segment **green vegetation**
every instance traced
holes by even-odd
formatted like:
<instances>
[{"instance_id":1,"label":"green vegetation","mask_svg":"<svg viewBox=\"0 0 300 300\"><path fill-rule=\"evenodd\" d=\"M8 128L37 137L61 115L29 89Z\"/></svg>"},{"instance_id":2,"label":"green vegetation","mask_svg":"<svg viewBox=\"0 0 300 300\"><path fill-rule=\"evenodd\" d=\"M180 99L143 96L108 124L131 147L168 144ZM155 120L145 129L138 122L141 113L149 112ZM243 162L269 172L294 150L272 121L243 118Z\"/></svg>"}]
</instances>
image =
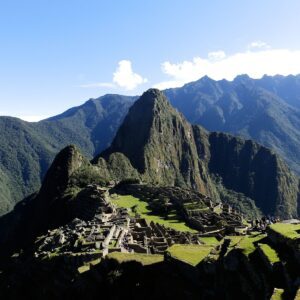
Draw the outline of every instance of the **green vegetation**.
<instances>
[{"instance_id":1,"label":"green vegetation","mask_svg":"<svg viewBox=\"0 0 300 300\"><path fill-rule=\"evenodd\" d=\"M176 244L168 248L168 252L171 256L172 257L185 262L193 266L194 266L198 265L201 261L207 257L213 248L212 246L206 245L182 245Z\"/></svg>"},{"instance_id":2,"label":"green vegetation","mask_svg":"<svg viewBox=\"0 0 300 300\"><path fill-rule=\"evenodd\" d=\"M149 208L147 202L139 200L139 199L134 197L130 195L120 195L116 198L111 199L113 203L120 207L128 208L131 209L131 215L135 215L135 213L139 214L143 218L144 218L150 222L151 221L174 229L180 231L197 232L189 227L183 222L179 220L176 214L172 213L168 215L168 219L158 215L153 214L153 213Z\"/></svg>"},{"instance_id":3,"label":"green vegetation","mask_svg":"<svg viewBox=\"0 0 300 300\"><path fill-rule=\"evenodd\" d=\"M258 246L267 258L268 259L270 263L274 264L275 263L280 262L280 260L275 250L272 248L267 244L258 244Z\"/></svg>"},{"instance_id":4,"label":"green vegetation","mask_svg":"<svg viewBox=\"0 0 300 300\"><path fill-rule=\"evenodd\" d=\"M55 156L59 151L68 145L75 144L86 157L91 158L107 147L110 143L117 129L128 109L136 97L131 97L115 95L107 95L97 99L88 101L81 106L71 109L60 115L47 120L35 123L31 123L10 117L0 117L0 158L0 215L12 209L15 203L21 200L26 196L36 191L40 188L41 181L45 175Z\"/></svg>"},{"instance_id":5,"label":"green vegetation","mask_svg":"<svg viewBox=\"0 0 300 300\"><path fill-rule=\"evenodd\" d=\"M163 255L153 254L144 254L134 253L132 254L130 253L112 252L107 255L107 258L115 259L116 260L120 263L132 261L136 261L140 263L145 266L145 265L149 265L161 262L164 260L164 256Z\"/></svg>"},{"instance_id":6,"label":"green vegetation","mask_svg":"<svg viewBox=\"0 0 300 300\"><path fill-rule=\"evenodd\" d=\"M83 188L84 187L89 184L97 184L101 186L106 186L108 182L108 180L104 178L102 178L102 174L100 170L98 168L94 168L88 165L79 169L74 173L70 179L70 184L74 186Z\"/></svg>"},{"instance_id":7,"label":"green vegetation","mask_svg":"<svg viewBox=\"0 0 300 300\"><path fill-rule=\"evenodd\" d=\"M221 242L222 241L218 241L215 237L201 237L200 240L201 241L205 243L207 245L215 246L220 244Z\"/></svg>"},{"instance_id":8,"label":"green vegetation","mask_svg":"<svg viewBox=\"0 0 300 300\"><path fill-rule=\"evenodd\" d=\"M284 298L283 299L284 290L282 289L274 288L274 290L270 300L283 300Z\"/></svg>"},{"instance_id":9,"label":"green vegetation","mask_svg":"<svg viewBox=\"0 0 300 300\"><path fill-rule=\"evenodd\" d=\"M242 212L254 218L260 214L258 207L265 213L277 214L283 217L297 214L297 206L298 180L281 160L270 151L251 141L220 133L209 133L199 126L190 126L169 103L161 92L152 89L148 91L136 102L130 111L131 115L120 128L113 143L111 141L130 106L136 98L114 95L109 95L96 99L90 100L83 105L69 110L61 115L36 123L24 122L15 118L0 117L0 170L0 174L3 178L0 182L0 214L12 208L15 203L39 188L41 180L44 176L56 153L68 144L75 144L88 159L99 153L110 144L112 145L103 157L101 162L112 179L120 180L126 178L140 178L139 170L143 181L163 185L172 185L176 183L188 188L193 183L197 189L216 198L220 198L233 205ZM244 96L234 91L233 98L228 94L226 100L233 107L245 107L241 110L233 109L234 120L240 119L236 116L250 109L246 115L242 116L244 121L237 124L229 124L232 132L257 138L263 143L267 140L268 146L272 146L278 153L283 155L292 164L297 164L299 169L300 154L298 153L300 136L297 130L286 130L300 126L300 118L291 107L263 92L249 92L248 88L243 88ZM219 92L206 95L205 88L198 99L200 86L194 87L192 83L187 89L193 88L188 95L195 100L175 101L181 90L166 92L172 102L193 124L200 123L209 129L228 131L228 128L214 128L214 126L225 126L230 121L231 113L223 113L224 105L218 105L218 97L221 87L211 80L209 90L216 88ZM92 182L103 183L97 172L88 170L79 177L81 186ZM215 118L226 118L221 122L217 121L210 124L205 123L213 117L205 118L206 108L211 114L211 108L209 103L214 103ZM223 181L218 190L213 180L213 174L219 174ZM257 111L254 107L268 107L256 120L253 114ZM209 161L203 158L203 163L210 168L199 168L199 158L205 153ZM272 126L265 128L265 118L272 121ZM284 121L274 121L279 112ZM274 200L283 204L282 209L278 209ZM210 100L203 106L203 101L208 96ZM238 86L234 82L233 91ZM180 107L179 103L185 103L184 107ZM259 134L253 129L262 130ZM235 128L241 124L246 127ZM202 82L203 86L207 86L207 82ZM282 136L285 142L280 144ZM102 178L108 179L108 177L102 174ZM199 112L205 115L200 117Z\"/></svg>"},{"instance_id":10,"label":"green vegetation","mask_svg":"<svg viewBox=\"0 0 300 300\"><path fill-rule=\"evenodd\" d=\"M244 236L237 245L236 248L241 250L242 251L244 255L248 256L255 251L256 248L254 244L261 240L267 236L266 234L256 234L258 235L254 235Z\"/></svg>"},{"instance_id":11,"label":"green vegetation","mask_svg":"<svg viewBox=\"0 0 300 300\"><path fill-rule=\"evenodd\" d=\"M84 273L90 270L90 266L88 265L85 265L81 266L77 269L80 274Z\"/></svg>"},{"instance_id":12,"label":"green vegetation","mask_svg":"<svg viewBox=\"0 0 300 300\"><path fill-rule=\"evenodd\" d=\"M233 248L245 237L241 236L226 236L226 239L229 239L230 241L229 247L232 248Z\"/></svg>"},{"instance_id":13,"label":"green vegetation","mask_svg":"<svg viewBox=\"0 0 300 300\"><path fill-rule=\"evenodd\" d=\"M238 193L230 189L226 188L224 186L222 178L218 177L220 176L211 176L214 178L215 184L219 194L219 196L223 203L226 203L230 205L242 213L246 216L251 219L256 219L261 218L262 214L262 213L255 204L254 200L248 197L241 193Z\"/></svg>"},{"instance_id":14,"label":"green vegetation","mask_svg":"<svg viewBox=\"0 0 300 300\"><path fill-rule=\"evenodd\" d=\"M279 223L275 223L270 226L271 230L273 230L286 238L294 240L295 239L299 239L300 237L300 233L298 233L300 230L300 224L295 224Z\"/></svg>"}]
</instances>

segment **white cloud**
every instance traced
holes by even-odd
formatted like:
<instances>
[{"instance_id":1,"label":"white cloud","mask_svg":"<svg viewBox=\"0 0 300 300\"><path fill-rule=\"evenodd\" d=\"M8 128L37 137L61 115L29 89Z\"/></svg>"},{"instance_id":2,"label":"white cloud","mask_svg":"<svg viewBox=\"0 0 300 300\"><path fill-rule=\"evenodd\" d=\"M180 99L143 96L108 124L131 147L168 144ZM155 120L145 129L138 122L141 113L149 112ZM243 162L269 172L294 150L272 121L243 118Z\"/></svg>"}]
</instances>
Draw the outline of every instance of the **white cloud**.
<instances>
[{"instance_id":1,"label":"white cloud","mask_svg":"<svg viewBox=\"0 0 300 300\"><path fill-rule=\"evenodd\" d=\"M281 74L282 75L287 75L291 74L295 75L300 73L300 50L276 49L265 49L255 51L249 50L240 53L236 53L228 56L224 55L219 50L220 55L209 54L207 60L206 58L196 57L189 61L185 61L178 63L172 63L168 61L162 63L162 72L170 77L170 79L156 84L154 87L162 89L181 86L189 82L197 80L206 75L216 80L224 79L233 80L238 74L247 74L253 78L261 78L264 74L271 75Z\"/></svg>"},{"instance_id":2,"label":"white cloud","mask_svg":"<svg viewBox=\"0 0 300 300\"><path fill-rule=\"evenodd\" d=\"M80 85L80 87L85 88L116 88L120 87L127 90L133 90L138 86L144 83L148 82L148 80L140 75L134 72L132 68L132 64L131 61L127 60L123 60L119 61L118 66L116 70L113 74L113 82L103 82L86 84Z\"/></svg>"},{"instance_id":3,"label":"white cloud","mask_svg":"<svg viewBox=\"0 0 300 300\"><path fill-rule=\"evenodd\" d=\"M225 52L220 50L220 51L213 52L209 52L208 54L208 58L211 60L221 60L225 58L226 56Z\"/></svg>"},{"instance_id":4,"label":"white cloud","mask_svg":"<svg viewBox=\"0 0 300 300\"><path fill-rule=\"evenodd\" d=\"M127 60L123 60L118 63L118 67L116 71L114 72L113 77L113 82L117 84L119 86L126 89L127 90L133 90L139 85L147 82L147 79L138 74L133 72L132 68L131 61Z\"/></svg>"},{"instance_id":5,"label":"white cloud","mask_svg":"<svg viewBox=\"0 0 300 300\"><path fill-rule=\"evenodd\" d=\"M266 43L262 41L255 41L253 42L248 45L248 49L270 49L271 47Z\"/></svg>"},{"instance_id":6,"label":"white cloud","mask_svg":"<svg viewBox=\"0 0 300 300\"><path fill-rule=\"evenodd\" d=\"M41 115L17 115L19 116L15 116L18 118L28 122L37 122L41 120L43 120L50 117L51 116Z\"/></svg>"}]
</instances>

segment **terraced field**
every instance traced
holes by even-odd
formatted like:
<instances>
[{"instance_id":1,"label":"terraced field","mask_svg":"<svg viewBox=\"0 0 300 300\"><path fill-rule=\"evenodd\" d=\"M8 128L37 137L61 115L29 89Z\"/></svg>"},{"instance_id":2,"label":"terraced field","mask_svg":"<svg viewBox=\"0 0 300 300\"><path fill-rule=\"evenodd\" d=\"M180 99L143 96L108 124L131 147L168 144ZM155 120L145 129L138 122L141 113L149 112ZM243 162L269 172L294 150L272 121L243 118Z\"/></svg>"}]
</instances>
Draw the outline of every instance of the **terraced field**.
<instances>
[{"instance_id":1,"label":"terraced field","mask_svg":"<svg viewBox=\"0 0 300 300\"><path fill-rule=\"evenodd\" d=\"M148 203L137 198L131 195L119 195L111 199L112 202L119 207L127 208L130 209L130 214L134 216L137 212L141 217L147 219L145 220L151 221L179 231L191 232L193 233L198 232L193 229L187 226L184 222L180 220L175 211L171 211L168 215L167 219L164 217L154 213L148 208Z\"/></svg>"}]
</instances>

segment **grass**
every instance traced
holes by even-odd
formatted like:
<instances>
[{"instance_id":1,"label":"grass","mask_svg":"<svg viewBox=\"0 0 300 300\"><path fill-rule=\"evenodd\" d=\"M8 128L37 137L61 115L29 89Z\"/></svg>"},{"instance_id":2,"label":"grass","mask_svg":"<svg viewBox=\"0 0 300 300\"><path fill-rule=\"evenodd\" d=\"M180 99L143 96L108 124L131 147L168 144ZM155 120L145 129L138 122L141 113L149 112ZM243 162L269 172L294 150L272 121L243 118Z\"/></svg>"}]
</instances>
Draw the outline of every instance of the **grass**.
<instances>
[{"instance_id":1,"label":"grass","mask_svg":"<svg viewBox=\"0 0 300 300\"><path fill-rule=\"evenodd\" d=\"M201 241L205 243L207 245L215 246L220 244L220 241L217 240L216 237L201 237L200 240Z\"/></svg>"},{"instance_id":2,"label":"grass","mask_svg":"<svg viewBox=\"0 0 300 300\"><path fill-rule=\"evenodd\" d=\"M254 243L255 243L261 240L266 237L266 234L256 234L258 235L254 235L244 236L237 245L237 248L242 250L242 251L247 257L252 253L254 252L256 248Z\"/></svg>"},{"instance_id":3,"label":"grass","mask_svg":"<svg viewBox=\"0 0 300 300\"><path fill-rule=\"evenodd\" d=\"M236 246L241 240L242 238L243 240L244 236L226 236L226 239L230 239L230 242L229 247L232 248Z\"/></svg>"},{"instance_id":4,"label":"grass","mask_svg":"<svg viewBox=\"0 0 300 300\"><path fill-rule=\"evenodd\" d=\"M97 258L99 259L95 259L88 262L84 263L85 264L77 268L78 272L81 274L90 270L91 266L93 266L93 267L97 265L101 262L101 258Z\"/></svg>"},{"instance_id":5,"label":"grass","mask_svg":"<svg viewBox=\"0 0 300 300\"><path fill-rule=\"evenodd\" d=\"M171 256L172 257L187 263L193 266L194 266L198 265L201 261L207 257L213 248L212 246L206 245L182 245L176 244L168 248L168 251Z\"/></svg>"},{"instance_id":6,"label":"grass","mask_svg":"<svg viewBox=\"0 0 300 300\"><path fill-rule=\"evenodd\" d=\"M290 239L295 240L293 239L298 239L300 238L300 234L296 231L299 231L300 229L300 224L292 224L280 223L276 223L269 226L274 231L287 238Z\"/></svg>"},{"instance_id":7,"label":"grass","mask_svg":"<svg viewBox=\"0 0 300 300\"><path fill-rule=\"evenodd\" d=\"M85 273L86 272L90 270L90 266L88 265L85 265L78 267L78 269L77 269L79 274Z\"/></svg>"},{"instance_id":8,"label":"grass","mask_svg":"<svg viewBox=\"0 0 300 300\"><path fill-rule=\"evenodd\" d=\"M140 200L130 195L120 195L116 198L110 200L119 207L130 208L136 205L136 211L141 217L146 219L146 220L155 222L178 231L182 231L196 233L197 231L189 227L183 222L178 219L177 215L173 213L169 215L169 219L165 219L161 216L153 214L148 208L148 203ZM131 215L134 215L136 213L130 212Z\"/></svg>"},{"instance_id":9,"label":"grass","mask_svg":"<svg viewBox=\"0 0 300 300\"><path fill-rule=\"evenodd\" d=\"M283 289L274 288L273 295L272 293L271 300L281 300L283 299L283 295L284 291Z\"/></svg>"},{"instance_id":10,"label":"grass","mask_svg":"<svg viewBox=\"0 0 300 300\"><path fill-rule=\"evenodd\" d=\"M163 255L153 254L143 254L135 253L131 254L131 253L112 252L107 255L108 258L111 258L116 260L120 263L132 261L136 261L139 262L143 265L149 265L161 262L164 260L164 256Z\"/></svg>"},{"instance_id":11,"label":"grass","mask_svg":"<svg viewBox=\"0 0 300 300\"><path fill-rule=\"evenodd\" d=\"M262 251L269 261L269 262L273 264L279 262L280 262L280 260L275 250L268 245L266 244L258 244L259 247Z\"/></svg>"}]
</instances>

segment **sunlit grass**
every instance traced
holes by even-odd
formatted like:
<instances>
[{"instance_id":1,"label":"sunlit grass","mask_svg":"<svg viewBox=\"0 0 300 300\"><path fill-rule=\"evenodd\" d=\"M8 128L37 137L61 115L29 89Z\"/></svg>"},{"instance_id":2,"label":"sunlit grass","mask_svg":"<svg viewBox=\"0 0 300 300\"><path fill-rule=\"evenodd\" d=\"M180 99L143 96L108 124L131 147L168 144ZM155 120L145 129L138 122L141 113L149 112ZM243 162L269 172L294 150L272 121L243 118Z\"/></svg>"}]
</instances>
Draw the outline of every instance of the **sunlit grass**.
<instances>
[{"instance_id":1,"label":"sunlit grass","mask_svg":"<svg viewBox=\"0 0 300 300\"><path fill-rule=\"evenodd\" d=\"M108 258L111 258L116 260L120 263L132 261L136 261L141 263L143 265L148 265L161 262L164 260L164 256L163 255L153 254L145 254L135 253L131 254L131 253L112 252L107 255Z\"/></svg>"},{"instance_id":2,"label":"sunlit grass","mask_svg":"<svg viewBox=\"0 0 300 300\"><path fill-rule=\"evenodd\" d=\"M143 218L144 218L150 222L151 221L179 231L191 232L195 233L197 231L187 226L184 222L179 220L175 212L169 214L167 219L161 216L152 213L148 208L148 203L130 195L119 195L119 196L110 200L119 207L130 208L135 207L135 212L139 214ZM136 214L132 211L129 213L133 216Z\"/></svg>"},{"instance_id":3,"label":"sunlit grass","mask_svg":"<svg viewBox=\"0 0 300 300\"><path fill-rule=\"evenodd\" d=\"M213 248L212 246L206 245L186 245L176 244L168 248L168 251L171 256L177 259L192 265L195 266L201 262L201 261L207 257Z\"/></svg>"},{"instance_id":4,"label":"sunlit grass","mask_svg":"<svg viewBox=\"0 0 300 300\"><path fill-rule=\"evenodd\" d=\"M273 264L274 263L280 262L280 260L275 250L268 245L266 244L258 244L259 247L262 251L269 261L269 262Z\"/></svg>"},{"instance_id":5,"label":"sunlit grass","mask_svg":"<svg viewBox=\"0 0 300 300\"><path fill-rule=\"evenodd\" d=\"M294 224L280 223L276 223L271 225L270 224L270 228L281 235L290 239L296 239L300 238L300 234L296 231L300 231L300 224Z\"/></svg>"},{"instance_id":6,"label":"sunlit grass","mask_svg":"<svg viewBox=\"0 0 300 300\"><path fill-rule=\"evenodd\" d=\"M256 248L254 243L255 243L261 240L266 237L266 234L256 234L258 235L254 235L244 236L237 245L236 248L241 249L243 253L247 256L248 256L255 251Z\"/></svg>"},{"instance_id":7,"label":"sunlit grass","mask_svg":"<svg viewBox=\"0 0 300 300\"><path fill-rule=\"evenodd\" d=\"M216 237L202 237L201 236L200 241L204 242L204 244L214 246L219 245L221 242L216 239Z\"/></svg>"}]
</instances>

